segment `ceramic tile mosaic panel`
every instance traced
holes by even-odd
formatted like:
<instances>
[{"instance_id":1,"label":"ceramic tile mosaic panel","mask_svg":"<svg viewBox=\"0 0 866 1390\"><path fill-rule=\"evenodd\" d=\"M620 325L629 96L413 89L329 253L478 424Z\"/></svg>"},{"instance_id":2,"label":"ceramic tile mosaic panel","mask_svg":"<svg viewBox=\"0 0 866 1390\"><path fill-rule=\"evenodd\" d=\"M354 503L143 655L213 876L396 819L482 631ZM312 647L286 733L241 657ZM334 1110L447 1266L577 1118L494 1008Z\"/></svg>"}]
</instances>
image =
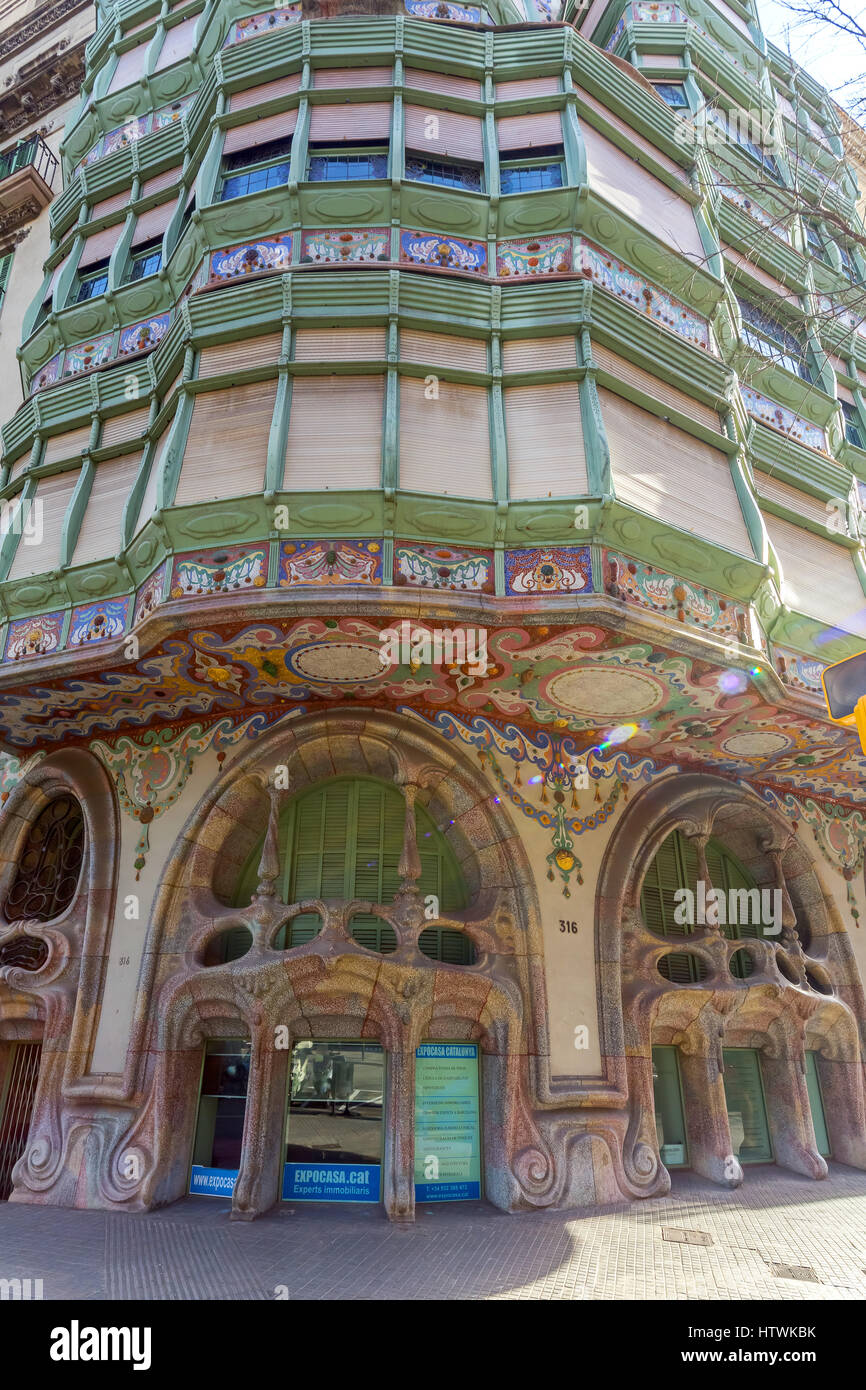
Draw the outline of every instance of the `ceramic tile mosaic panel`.
<instances>
[{"instance_id":1,"label":"ceramic tile mosaic panel","mask_svg":"<svg viewBox=\"0 0 866 1390\"><path fill-rule=\"evenodd\" d=\"M403 229L400 235L400 259L404 262L472 272L487 273L487 249L485 244L435 233Z\"/></svg>"},{"instance_id":2,"label":"ceramic tile mosaic panel","mask_svg":"<svg viewBox=\"0 0 866 1390\"><path fill-rule=\"evenodd\" d=\"M532 275L545 275L572 271L572 239L570 233L522 240L510 240L499 243L497 250L496 274L504 278L522 278Z\"/></svg>"},{"instance_id":3,"label":"ceramic tile mosaic panel","mask_svg":"<svg viewBox=\"0 0 866 1390\"><path fill-rule=\"evenodd\" d=\"M580 237L577 248L578 267L585 276L691 343L708 351L711 347L708 322L672 296L652 285L627 266L592 243Z\"/></svg>"},{"instance_id":4,"label":"ceramic tile mosaic panel","mask_svg":"<svg viewBox=\"0 0 866 1390\"><path fill-rule=\"evenodd\" d=\"M222 47L225 47L270 32L285 25L299 22L302 18L301 5L296 5L271 10L236 20L231 27Z\"/></svg>"},{"instance_id":5,"label":"ceramic tile mosaic panel","mask_svg":"<svg viewBox=\"0 0 866 1390\"><path fill-rule=\"evenodd\" d=\"M687 580L611 550L604 550L604 589L612 596L655 612L674 615L678 621L748 645L752 644L750 615L745 607Z\"/></svg>"},{"instance_id":6,"label":"ceramic tile mosaic panel","mask_svg":"<svg viewBox=\"0 0 866 1390\"><path fill-rule=\"evenodd\" d=\"M360 263L390 259L390 231L386 228L366 228L356 229L336 228L302 232L300 262L331 263Z\"/></svg>"},{"instance_id":7,"label":"ceramic tile mosaic panel","mask_svg":"<svg viewBox=\"0 0 866 1390\"><path fill-rule=\"evenodd\" d=\"M78 646L121 636L125 630L132 599L131 594L122 597L80 606L73 609L67 643L69 647Z\"/></svg>"},{"instance_id":8,"label":"ceramic tile mosaic panel","mask_svg":"<svg viewBox=\"0 0 866 1390\"><path fill-rule=\"evenodd\" d=\"M532 549L508 550L504 553L506 593L518 595L530 595L559 592L591 592L593 588L590 547L551 547Z\"/></svg>"},{"instance_id":9,"label":"ceramic tile mosaic panel","mask_svg":"<svg viewBox=\"0 0 866 1390\"><path fill-rule=\"evenodd\" d=\"M256 272L288 269L292 258L292 238L290 234L282 234L259 241L243 243L213 253L210 262L210 282L229 280Z\"/></svg>"},{"instance_id":10,"label":"ceramic tile mosaic panel","mask_svg":"<svg viewBox=\"0 0 866 1390\"><path fill-rule=\"evenodd\" d=\"M60 378L60 371L62 352L59 352L39 369L34 375L30 384L30 395L34 394L54 384Z\"/></svg>"},{"instance_id":11,"label":"ceramic tile mosaic panel","mask_svg":"<svg viewBox=\"0 0 866 1390\"><path fill-rule=\"evenodd\" d=\"M726 200L739 208L753 220L787 243L790 243L790 234L779 218L772 215L757 204L746 194L736 186L726 181L720 173L714 169L713 174L714 181L720 193Z\"/></svg>"},{"instance_id":12,"label":"ceramic tile mosaic panel","mask_svg":"<svg viewBox=\"0 0 866 1390\"><path fill-rule=\"evenodd\" d=\"M775 666L785 685L791 688L819 696L823 700L823 688L821 682L821 675L828 663L774 645L773 652Z\"/></svg>"},{"instance_id":13,"label":"ceramic tile mosaic panel","mask_svg":"<svg viewBox=\"0 0 866 1390\"><path fill-rule=\"evenodd\" d=\"M786 435L807 447L823 452L827 452L827 440L824 430L819 426L798 416L790 409L770 399L748 386L741 384L740 388L742 397L748 413L761 423L776 431Z\"/></svg>"},{"instance_id":14,"label":"ceramic tile mosaic panel","mask_svg":"<svg viewBox=\"0 0 866 1390\"><path fill-rule=\"evenodd\" d=\"M440 19L477 24L485 21L488 17L486 11L479 8L465 6L453 3L445 3L445 0L403 0L407 11L411 16L429 19Z\"/></svg>"},{"instance_id":15,"label":"ceramic tile mosaic panel","mask_svg":"<svg viewBox=\"0 0 866 1390\"><path fill-rule=\"evenodd\" d=\"M162 601L163 593L168 562L164 560L137 591L133 622L133 626L154 611Z\"/></svg>"},{"instance_id":16,"label":"ceramic tile mosaic panel","mask_svg":"<svg viewBox=\"0 0 866 1390\"><path fill-rule=\"evenodd\" d=\"M82 343L66 349L63 370L65 376L74 375L91 369L109 360L112 355L113 333L108 333L88 343Z\"/></svg>"},{"instance_id":17,"label":"ceramic tile mosaic panel","mask_svg":"<svg viewBox=\"0 0 866 1390\"><path fill-rule=\"evenodd\" d=\"M140 140L151 129L151 117L149 113L131 121L106 135L103 147L102 154L107 156L117 150Z\"/></svg>"},{"instance_id":18,"label":"ceramic tile mosaic panel","mask_svg":"<svg viewBox=\"0 0 866 1390\"><path fill-rule=\"evenodd\" d=\"M467 591L493 593L495 588L494 579L493 552L489 550L479 551L442 545L400 541L395 544L394 565L394 584L437 590Z\"/></svg>"},{"instance_id":19,"label":"ceramic tile mosaic panel","mask_svg":"<svg viewBox=\"0 0 866 1390\"><path fill-rule=\"evenodd\" d=\"M318 585L350 585L379 586L382 581L382 542L377 540L309 540L283 541L280 546L278 585L283 588Z\"/></svg>"},{"instance_id":20,"label":"ceramic tile mosaic panel","mask_svg":"<svg viewBox=\"0 0 866 1390\"><path fill-rule=\"evenodd\" d=\"M153 318L139 322L121 331L118 352L119 356L151 349L156 347L169 327L171 319L170 310Z\"/></svg>"},{"instance_id":21,"label":"ceramic tile mosaic panel","mask_svg":"<svg viewBox=\"0 0 866 1390\"><path fill-rule=\"evenodd\" d=\"M160 130L180 120L186 113L197 96L197 92L193 92L180 100L158 109L153 114L153 130Z\"/></svg>"},{"instance_id":22,"label":"ceramic tile mosaic panel","mask_svg":"<svg viewBox=\"0 0 866 1390\"><path fill-rule=\"evenodd\" d=\"M65 614L61 611L12 621L8 626L3 661L12 662L29 657L45 655L58 650L60 646Z\"/></svg>"},{"instance_id":23,"label":"ceramic tile mosaic panel","mask_svg":"<svg viewBox=\"0 0 866 1390\"><path fill-rule=\"evenodd\" d=\"M169 595L172 600L194 595L209 595L235 593L241 590L266 587L268 572L268 544L264 543L234 545L186 553L175 557Z\"/></svg>"}]
</instances>

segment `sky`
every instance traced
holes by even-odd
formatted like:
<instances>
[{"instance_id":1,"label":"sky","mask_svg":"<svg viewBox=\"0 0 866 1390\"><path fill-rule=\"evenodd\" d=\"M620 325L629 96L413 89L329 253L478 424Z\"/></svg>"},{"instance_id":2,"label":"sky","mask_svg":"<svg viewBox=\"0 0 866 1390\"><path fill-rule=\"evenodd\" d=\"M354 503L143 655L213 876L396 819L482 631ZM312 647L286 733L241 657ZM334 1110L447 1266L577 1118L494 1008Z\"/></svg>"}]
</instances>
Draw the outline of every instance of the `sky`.
<instances>
[{"instance_id":1,"label":"sky","mask_svg":"<svg viewBox=\"0 0 866 1390\"><path fill-rule=\"evenodd\" d=\"M790 50L792 58L833 94L840 105L848 106L854 94L854 88L845 88L843 84L866 73L866 52L858 41L823 25L813 25L792 13L781 0L756 0L762 27L767 38L785 51ZM855 0L842 0L851 14L866 22L866 6Z\"/></svg>"}]
</instances>

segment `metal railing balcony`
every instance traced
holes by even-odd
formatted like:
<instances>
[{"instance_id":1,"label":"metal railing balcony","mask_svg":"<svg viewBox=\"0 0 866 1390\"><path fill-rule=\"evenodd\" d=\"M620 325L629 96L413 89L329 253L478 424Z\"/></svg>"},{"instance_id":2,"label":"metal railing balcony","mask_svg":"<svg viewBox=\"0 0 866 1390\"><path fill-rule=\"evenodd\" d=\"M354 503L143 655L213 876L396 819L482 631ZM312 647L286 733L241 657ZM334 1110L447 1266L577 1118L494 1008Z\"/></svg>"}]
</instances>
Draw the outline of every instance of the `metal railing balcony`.
<instances>
[{"instance_id":1,"label":"metal railing balcony","mask_svg":"<svg viewBox=\"0 0 866 1390\"><path fill-rule=\"evenodd\" d=\"M29 136L13 147L0 153L0 183L11 175L31 166L38 173L50 190L58 164L58 159L40 136Z\"/></svg>"}]
</instances>

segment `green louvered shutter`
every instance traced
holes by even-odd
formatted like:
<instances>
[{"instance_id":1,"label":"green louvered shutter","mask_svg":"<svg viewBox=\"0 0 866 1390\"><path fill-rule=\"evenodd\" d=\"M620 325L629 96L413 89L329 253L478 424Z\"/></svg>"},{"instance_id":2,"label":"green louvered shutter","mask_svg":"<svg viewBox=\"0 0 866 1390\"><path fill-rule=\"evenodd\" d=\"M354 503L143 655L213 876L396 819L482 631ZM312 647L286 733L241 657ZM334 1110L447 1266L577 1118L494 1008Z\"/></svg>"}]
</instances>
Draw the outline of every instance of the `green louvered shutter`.
<instances>
[{"instance_id":1,"label":"green louvered shutter","mask_svg":"<svg viewBox=\"0 0 866 1390\"><path fill-rule=\"evenodd\" d=\"M14 252L11 251L0 256L0 308L2 306L8 284L10 278Z\"/></svg>"},{"instance_id":2,"label":"green louvered shutter","mask_svg":"<svg viewBox=\"0 0 866 1390\"><path fill-rule=\"evenodd\" d=\"M817 1066L816 1054L812 1051L806 1051L805 1056L807 1090L818 1152L826 1158L831 1156L831 1152Z\"/></svg>"},{"instance_id":3,"label":"green louvered shutter","mask_svg":"<svg viewBox=\"0 0 866 1390\"><path fill-rule=\"evenodd\" d=\"M649 929L666 937L691 935L692 927L674 922L674 893L677 888L688 888L697 893L698 865L696 850L689 840L679 832L673 832L663 843L647 873L642 890L641 906L644 919ZM755 882L719 841L709 840L706 849L707 869L711 886L727 895L731 889L754 889ZM696 957L681 953L672 953L660 962L659 969L664 976L676 983L690 983L705 977L706 972ZM727 939L760 938L761 925L750 921L737 925L726 924L722 929ZM747 978L753 971L753 962L745 952L738 952L731 959L732 973L738 978Z\"/></svg>"}]
</instances>

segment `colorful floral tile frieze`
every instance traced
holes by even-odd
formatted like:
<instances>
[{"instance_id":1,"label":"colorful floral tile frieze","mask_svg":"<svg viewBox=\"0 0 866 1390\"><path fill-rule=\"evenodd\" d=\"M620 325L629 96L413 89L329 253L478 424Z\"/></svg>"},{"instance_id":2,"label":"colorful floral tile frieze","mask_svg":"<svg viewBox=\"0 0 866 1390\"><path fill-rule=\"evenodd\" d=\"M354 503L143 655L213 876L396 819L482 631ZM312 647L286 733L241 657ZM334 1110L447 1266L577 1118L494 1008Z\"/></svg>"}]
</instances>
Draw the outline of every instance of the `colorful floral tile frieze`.
<instances>
[{"instance_id":1,"label":"colorful floral tile frieze","mask_svg":"<svg viewBox=\"0 0 866 1390\"><path fill-rule=\"evenodd\" d=\"M785 435L810 448L826 453L828 448L825 432L821 427L797 415L790 409L770 399L748 386L742 384L740 388L746 409L753 418L772 429Z\"/></svg>"},{"instance_id":2,"label":"colorful floral tile frieze","mask_svg":"<svg viewBox=\"0 0 866 1390\"><path fill-rule=\"evenodd\" d=\"M210 281L224 281L243 277L248 274L265 271L277 271L287 269L291 262L292 254L292 238L290 234L284 234L254 242L247 242L213 253L210 262Z\"/></svg>"},{"instance_id":3,"label":"colorful floral tile frieze","mask_svg":"<svg viewBox=\"0 0 866 1390\"><path fill-rule=\"evenodd\" d=\"M496 272L499 277L523 278L533 275L546 275L572 271L572 247L570 234L563 234L526 240L511 240L500 243L497 250Z\"/></svg>"},{"instance_id":4,"label":"colorful floral tile frieze","mask_svg":"<svg viewBox=\"0 0 866 1390\"><path fill-rule=\"evenodd\" d=\"M302 18L301 5L293 5L263 12L237 20L231 26L222 47L229 46L291 24L299 22Z\"/></svg>"},{"instance_id":5,"label":"colorful floral tile frieze","mask_svg":"<svg viewBox=\"0 0 866 1390\"><path fill-rule=\"evenodd\" d=\"M310 541L297 540L280 543L278 586L285 588L320 585L348 585L379 586L382 581L382 542L377 540L358 540Z\"/></svg>"},{"instance_id":6,"label":"colorful floral tile frieze","mask_svg":"<svg viewBox=\"0 0 866 1390\"><path fill-rule=\"evenodd\" d=\"M647 0L639 0L639 2L628 5L622 17L619 21L605 47L608 52L612 52L627 23L651 23L668 24L686 22L686 16L674 3L651 3Z\"/></svg>"},{"instance_id":7,"label":"colorful floral tile frieze","mask_svg":"<svg viewBox=\"0 0 866 1390\"><path fill-rule=\"evenodd\" d=\"M132 599L131 594L122 597L80 606L73 609L67 643L67 647L78 646L121 636L125 630Z\"/></svg>"},{"instance_id":8,"label":"colorful floral tile frieze","mask_svg":"<svg viewBox=\"0 0 866 1390\"><path fill-rule=\"evenodd\" d=\"M76 345L65 350L63 369L64 376L74 375L91 369L107 361L112 355L113 334L109 333L101 336L90 342Z\"/></svg>"},{"instance_id":9,"label":"colorful floral tile frieze","mask_svg":"<svg viewBox=\"0 0 866 1390\"><path fill-rule=\"evenodd\" d=\"M377 227L356 229L336 228L302 232L300 262L329 263L358 263L390 260L390 229Z\"/></svg>"},{"instance_id":10,"label":"colorful floral tile frieze","mask_svg":"<svg viewBox=\"0 0 866 1390\"><path fill-rule=\"evenodd\" d=\"M593 588L590 548L586 546L576 547L553 547L505 551L505 580L507 593L517 595L533 595L560 592L591 592Z\"/></svg>"},{"instance_id":11,"label":"colorful floral tile frieze","mask_svg":"<svg viewBox=\"0 0 866 1390\"><path fill-rule=\"evenodd\" d=\"M793 689L810 693L823 698L823 690L821 676L828 663L774 645L773 651L775 667L785 685Z\"/></svg>"},{"instance_id":12,"label":"colorful floral tile frieze","mask_svg":"<svg viewBox=\"0 0 866 1390\"><path fill-rule=\"evenodd\" d=\"M395 544L394 567L394 584L447 591L494 592L494 573L493 552L414 542L400 541Z\"/></svg>"},{"instance_id":13,"label":"colorful floral tile frieze","mask_svg":"<svg viewBox=\"0 0 866 1390\"><path fill-rule=\"evenodd\" d=\"M141 321L121 331L117 355L122 356L155 348L161 340L170 325L171 317L170 310L153 318Z\"/></svg>"},{"instance_id":14,"label":"colorful floral tile frieze","mask_svg":"<svg viewBox=\"0 0 866 1390\"><path fill-rule=\"evenodd\" d=\"M400 259L404 262L485 274L487 270L487 249L485 244L440 234L406 229L400 233Z\"/></svg>"},{"instance_id":15,"label":"colorful floral tile frieze","mask_svg":"<svg viewBox=\"0 0 866 1390\"><path fill-rule=\"evenodd\" d=\"M445 0L404 0L406 10L411 16L427 19L436 19L478 24L487 21L487 12L480 8L460 5L455 3L445 3Z\"/></svg>"},{"instance_id":16,"label":"colorful floral tile frieze","mask_svg":"<svg viewBox=\"0 0 866 1390\"><path fill-rule=\"evenodd\" d=\"M137 590L133 622L133 626L155 611L162 601L168 562L164 561Z\"/></svg>"},{"instance_id":17,"label":"colorful floral tile frieze","mask_svg":"<svg viewBox=\"0 0 866 1390\"><path fill-rule=\"evenodd\" d=\"M198 93L193 93L179 100L154 111L152 128L155 132L175 123L181 119L189 109Z\"/></svg>"},{"instance_id":18,"label":"colorful floral tile frieze","mask_svg":"<svg viewBox=\"0 0 866 1390\"><path fill-rule=\"evenodd\" d=\"M753 220L787 243L790 243L790 233L778 217L774 217L740 189L726 180L717 170L713 169L714 182L722 197L743 211Z\"/></svg>"},{"instance_id":19,"label":"colorful floral tile frieze","mask_svg":"<svg viewBox=\"0 0 866 1390\"><path fill-rule=\"evenodd\" d=\"M579 268L585 276L689 342L707 351L711 351L709 322L672 296L652 285L630 268L592 243L580 237L577 251Z\"/></svg>"},{"instance_id":20,"label":"colorful floral tile frieze","mask_svg":"<svg viewBox=\"0 0 866 1390\"><path fill-rule=\"evenodd\" d=\"M30 395L34 394L54 384L59 380L61 366L62 352L59 352L40 368L34 375L30 383Z\"/></svg>"},{"instance_id":21,"label":"colorful floral tile frieze","mask_svg":"<svg viewBox=\"0 0 866 1390\"><path fill-rule=\"evenodd\" d=\"M234 593L240 590L266 587L268 573L268 543L229 546L184 554L175 558L170 588L170 599L179 599L193 595L199 596Z\"/></svg>"},{"instance_id":22,"label":"colorful floral tile frieze","mask_svg":"<svg viewBox=\"0 0 866 1390\"><path fill-rule=\"evenodd\" d=\"M678 576L673 575L614 551L604 550L605 591L612 596L655 612L673 614L678 621L713 633L724 638L730 637L743 644L753 645L752 625L747 608Z\"/></svg>"},{"instance_id":23,"label":"colorful floral tile frieze","mask_svg":"<svg viewBox=\"0 0 866 1390\"><path fill-rule=\"evenodd\" d=\"M42 615L12 621L8 626L3 662L14 662L28 657L41 656L57 651L60 647L65 615L63 610Z\"/></svg>"},{"instance_id":24,"label":"colorful floral tile frieze","mask_svg":"<svg viewBox=\"0 0 866 1390\"><path fill-rule=\"evenodd\" d=\"M102 136L77 165L77 170L91 165L100 159L118 150L136 142L152 131L158 131L180 120L189 108L198 93L194 92L177 101L134 119Z\"/></svg>"}]
</instances>

